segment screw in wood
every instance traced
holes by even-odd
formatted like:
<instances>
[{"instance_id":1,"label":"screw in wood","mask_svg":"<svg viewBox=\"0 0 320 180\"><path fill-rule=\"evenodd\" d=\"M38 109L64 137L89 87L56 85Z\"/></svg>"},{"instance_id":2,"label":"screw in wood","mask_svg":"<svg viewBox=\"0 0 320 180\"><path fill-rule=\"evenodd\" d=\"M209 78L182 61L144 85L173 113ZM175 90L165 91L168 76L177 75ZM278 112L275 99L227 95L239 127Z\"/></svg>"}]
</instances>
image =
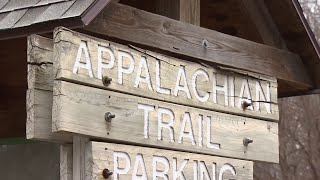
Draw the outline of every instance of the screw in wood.
<instances>
[{"instance_id":1,"label":"screw in wood","mask_svg":"<svg viewBox=\"0 0 320 180\"><path fill-rule=\"evenodd\" d=\"M114 173L108 170L109 169L104 169L102 173L103 177L106 179L107 179Z\"/></svg>"},{"instance_id":2,"label":"screw in wood","mask_svg":"<svg viewBox=\"0 0 320 180\"><path fill-rule=\"evenodd\" d=\"M109 86L111 84L112 78L105 76L103 76L102 81L104 86Z\"/></svg>"},{"instance_id":3,"label":"screw in wood","mask_svg":"<svg viewBox=\"0 0 320 180\"><path fill-rule=\"evenodd\" d=\"M253 140L252 140L248 138L244 138L243 141L243 145L246 146L247 146L251 143L253 143Z\"/></svg>"},{"instance_id":4,"label":"screw in wood","mask_svg":"<svg viewBox=\"0 0 320 180\"><path fill-rule=\"evenodd\" d=\"M202 46L206 48L209 46L209 43L205 38L202 42Z\"/></svg>"},{"instance_id":5,"label":"screw in wood","mask_svg":"<svg viewBox=\"0 0 320 180\"><path fill-rule=\"evenodd\" d=\"M243 109L244 110L253 104L246 101L242 101L241 105Z\"/></svg>"},{"instance_id":6,"label":"screw in wood","mask_svg":"<svg viewBox=\"0 0 320 180\"><path fill-rule=\"evenodd\" d=\"M105 120L107 121L111 121L114 117L115 119L115 115L114 115L109 112L105 113Z\"/></svg>"}]
</instances>

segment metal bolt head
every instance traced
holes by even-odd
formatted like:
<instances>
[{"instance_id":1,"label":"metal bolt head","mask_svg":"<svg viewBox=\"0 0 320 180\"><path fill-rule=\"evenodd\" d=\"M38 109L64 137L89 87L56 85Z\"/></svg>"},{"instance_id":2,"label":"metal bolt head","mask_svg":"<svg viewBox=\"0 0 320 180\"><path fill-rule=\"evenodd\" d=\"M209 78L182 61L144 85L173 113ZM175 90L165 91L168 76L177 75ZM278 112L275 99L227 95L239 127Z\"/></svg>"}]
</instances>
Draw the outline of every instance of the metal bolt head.
<instances>
[{"instance_id":1,"label":"metal bolt head","mask_svg":"<svg viewBox=\"0 0 320 180\"><path fill-rule=\"evenodd\" d=\"M103 76L102 81L104 86L109 86L111 84L112 78L105 76Z\"/></svg>"},{"instance_id":2,"label":"metal bolt head","mask_svg":"<svg viewBox=\"0 0 320 180\"><path fill-rule=\"evenodd\" d=\"M247 146L251 143L253 143L253 140L252 140L248 138L244 138L243 141L243 145L246 146Z\"/></svg>"},{"instance_id":3,"label":"metal bolt head","mask_svg":"<svg viewBox=\"0 0 320 180\"><path fill-rule=\"evenodd\" d=\"M206 48L209 46L209 43L205 38L202 42L202 46Z\"/></svg>"},{"instance_id":4,"label":"metal bolt head","mask_svg":"<svg viewBox=\"0 0 320 180\"><path fill-rule=\"evenodd\" d=\"M242 101L241 105L243 109L244 110L253 104L246 101Z\"/></svg>"},{"instance_id":5,"label":"metal bolt head","mask_svg":"<svg viewBox=\"0 0 320 180\"><path fill-rule=\"evenodd\" d=\"M107 179L114 173L108 170L109 169L104 169L102 173L103 177L106 179Z\"/></svg>"},{"instance_id":6,"label":"metal bolt head","mask_svg":"<svg viewBox=\"0 0 320 180\"><path fill-rule=\"evenodd\" d=\"M114 115L109 112L105 113L105 120L107 121L111 121L114 117L115 119L115 115Z\"/></svg>"}]
</instances>

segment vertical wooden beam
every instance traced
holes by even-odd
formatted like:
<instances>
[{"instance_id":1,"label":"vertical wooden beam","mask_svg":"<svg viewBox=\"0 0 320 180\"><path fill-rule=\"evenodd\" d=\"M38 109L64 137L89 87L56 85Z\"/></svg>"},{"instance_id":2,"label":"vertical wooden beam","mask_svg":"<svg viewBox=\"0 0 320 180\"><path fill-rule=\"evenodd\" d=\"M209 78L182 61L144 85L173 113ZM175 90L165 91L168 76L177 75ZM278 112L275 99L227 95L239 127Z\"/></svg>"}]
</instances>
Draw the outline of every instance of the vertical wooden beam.
<instances>
[{"instance_id":1,"label":"vertical wooden beam","mask_svg":"<svg viewBox=\"0 0 320 180\"><path fill-rule=\"evenodd\" d=\"M195 25L200 26L200 0L180 0L180 18L179 20L183 22L189 23Z\"/></svg>"},{"instance_id":2,"label":"vertical wooden beam","mask_svg":"<svg viewBox=\"0 0 320 180\"><path fill-rule=\"evenodd\" d=\"M89 140L90 139L82 137L76 136L74 136L73 139L73 171L72 176L73 174L73 180L85 180L85 170L84 172L85 166L85 154L86 145Z\"/></svg>"},{"instance_id":3,"label":"vertical wooden beam","mask_svg":"<svg viewBox=\"0 0 320 180\"><path fill-rule=\"evenodd\" d=\"M287 49L286 45L274 22L265 5L263 0L241 0L239 5L242 5L243 9L248 15L250 17L252 21L255 25L264 43L264 44L282 49Z\"/></svg>"},{"instance_id":4,"label":"vertical wooden beam","mask_svg":"<svg viewBox=\"0 0 320 180\"><path fill-rule=\"evenodd\" d=\"M72 172L72 165L73 161L72 152L73 151L72 144L63 144L61 145L60 146L60 180L71 180L73 179Z\"/></svg>"},{"instance_id":5,"label":"vertical wooden beam","mask_svg":"<svg viewBox=\"0 0 320 180\"><path fill-rule=\"evenodd\" d=\"M187 23L195 25L200 26L200 0L157 0L155 4L156 13L167 17Z\"/></svg>"},{"instance_id":6,"label":"vertical wooden beam","mask_svg":"<svg viewBox=\"0 0 320 180\"><path fill-rule=\"evenodd\" d=\"M155 3L155 13L160 15L168 17L172 19L179 20L180 18L180 12L179 8L180 4L180 0L156 0Z\"/></svg>"}]
</instances>

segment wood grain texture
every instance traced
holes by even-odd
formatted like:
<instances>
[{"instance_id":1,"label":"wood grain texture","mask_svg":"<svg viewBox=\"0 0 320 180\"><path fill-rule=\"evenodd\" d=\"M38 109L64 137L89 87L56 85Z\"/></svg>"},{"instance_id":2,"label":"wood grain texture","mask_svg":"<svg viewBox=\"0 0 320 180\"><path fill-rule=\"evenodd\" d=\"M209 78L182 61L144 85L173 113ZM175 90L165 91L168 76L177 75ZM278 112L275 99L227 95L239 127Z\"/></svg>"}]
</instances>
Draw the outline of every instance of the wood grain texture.
<instances>
[{"instance_id":1,"label":"wood grain texture","mask_svg":"<svg viewBox=\"0 0 320 180\"><path fill-rule=\"evenodd\" d=\"M73 149L71 144L63 144L61 145L60 146L60 180L72 180L73 177L72 173L73 169Z\"/></svg>"},{"instance_id":2,"label":"wood grain texture","mask_svg":"<svg viewBox=\"0 0 320 180\"><path fill-rule=\"evenodd\" d=\"M112 42L92 37L63 28L59 28L55 30L54 42L54 71L55 79L60 79L90 86L102 88L154 99L207 109L263 119L278 121L279 118L277 100L277 84L275 79L262 76L250 77L248 72L241 72L245 75L219 70L202 63L196 63L165 56L160 54L130 46L128 47ZM87 46L90 62L87 62L84 55L81 56L81 63L91 64L92 77L86 68L80 68L76 73L74 70L78 55L80 44ZM125 59L121 61L126 69L132 64L135 64L131 74L123 74L123 78L119 78L119 55L124 52L129 53L133 58L133 63ZM174 92L177 83L178 71L182 69L186 72L187 85L190 92L190 96L181 90L175 95ZM248 82L248 94L244 93L243 97L253 102L253 108L244 110L241 106L241 91L244 81ZM110 68L104 68L99 74L99 57L101 58L105 66L111 64L111 55L106 52L100 56L98 55L100 46L109 49L114 57L113 64ZM270 87L271 98L263 100L257 92L257 83L260 84L265 97L269 94L267 87ZM195 85L193 85L193 76L197 70L205 71L208 75L208 80L201 74L197 79ZM150 87L144 81L136 85L137 76L146 77L146 71L150 78ZM111 84L106 87L101 79L104 75L112 79ZM227 91L227 92L213 90L215 86L227 86ZM201 96L209 95L207 100L202 102L198 100L197 93ZM148 71L144 68L139 68L143 58L145 58L146 66L148 67ZM167 88L168 94L163 93L159 93L158 88L160 87ZM265 102L271 106L271 112L266 109ZM225 85L225 78L228 78L227 85ZM157 71L159 76L160 81L157 78ZM217 95L217 101L214 100ZM119 79L123 82L119 83ZM183 85L183 81L179 84Z\"/></svg>"},{"instance_id":3,"label":"wood grain texture","mask_svg":"<svg viewBox=\"0 0 320 180\"><path fill-rule=\"evenodd\" d=\"M207 62L212 62L218 65L231 67L244 70L275 77L279 79L308 89L312 87L312 83L305 70L304 66L299 57L295 54L231 36L220 33L215 31L202 28L160 16L116 3L111 3L84 29L95 33L119 39L132 43L143 45L148 47L189 57ZM209 43L207 48L201 45L205 38Z\"/></svg>"},{"instance_id":4,"label":"wood grain texture","mask_svg":"<svg viewBox=\"0 0 320 180\"><path fill-rule=\"evenodd\" d=\"M53 132L67 132L85 135L101 139L132 144L138 144L146 146L160 147L170 149L224 156L243 159L274 162L278 162L279 151L278 148L278 125L277 123L248 118L183 106L114 92L75 84L61 81L56 81L54 85L53 128ZM149 105L154 108L149 114L149 118L148 125L146 125L144 110L139 107L142 105ZM159 122L169 123L174 122L170 131L166 128L160 128L161 133L159 136ZM185 132L193 132L194 141L189 138L179 138L182 131ZM247 147L243 146L243 137L253 138L254 142ZM157 114L164 108L173 111L173 120L171 120L169 114ZM115 118L106 122L104 114L108 112L115 115ZM220 149L209 148L208 142L220 144ZM190 118L189 123L183 121L187 113ZM206 119L207 115L211 117L210 125ZM199 121L201 114L204 117L200 125ZM145 137L146 129L148 129L148 135L145 139ZM210 131L207 127L211 127Z\"/></svg>"},{"instance_id":5,"label":"wood grain texture","mask_svg":"<svg viewBox=\"0 0 320 180\"><path fill-rule=\"evenodd\" d=\"M28 87L26 99L27 111L26 134L27 139L44 140L48 141L61 142L72 142L72 139L69 135L52 133L52 120L51 116L52 112L53 84L53 67L52 63L53 59L53 43L51 39L50 39L35 35L33 35L28 37L28 54L27 58L28 62Z\"/></svg>"},{"instance_id":6,"label":"wood grain texture","mask_svg":"<svg viewBox=\"0 0 320 180\"><path fill-rule=\"evenodd\" d=\"M205 171L209 172L211 179L218 179L221 167L227 164L232 165L237 175L232 175L230 170L225 171L223 175L223 179L253 180L253 162L249 161L237 160L212 156L188 153L158 149L135 146L120 145L108 143L90 142L87 148L86 178L88 180L95 179L99 180L104 179L101 172L106 168L113 172L117 172L116 167L123 168L127 166L130 168L126 174L114 173L109 179L131 179L135 175L134 168L137 156L142 156L146 171L145 170L147 179L152 179L154 171L153 168L157 168L157 171L160 172L164 170L165 166L162 162L157 162L157 165L154 164L155 157L166 158L163 160L168 162L170 167L167 175L169 179L173 179L173 172L177 169L174 169L175 164L178 169L185 160L186 164L182 171L185 179L193 179L195 172L199 174L196 179L199 179L200 174L200 169L194 170L193 165L200 162L204 163L206 167ZM115 162L114 158L118 156L114 154L119 152L129 156L130 163L130 167L124 159L120 157ZM142 175L142 163L139 163L137 175ZM213 164L216 164L216 172L213 176Z\"/></svg>"},{"instance_id":7,"label":"wood grain texture","mask_svg":"<svg viewBox=\"0 0 320 180\"><path fill-rule=\"evenodd\" d=\"M51 39L36 35L32 35L28 37L28 44L27 48L28 48L27 54L28 72L28 89L39 89L52 91L52 84L53 80L52 75L53 53L53 46L52 39Z\"/></svg>"},{"instance_id":8,"label":"wood grain texture","mask_svg":"<svg viewBox=\"0 0 320 180\"><path fill-rule=\"evenodd\" d=\"M200 0L180 0L180 17L179 21L180 21L192 24L198 26L200 26Z\"/></svg>"},{"instance_id":9,"label":"wood grain texture","mask_svg":"<svg viewBox=\"0 0 320 180\"><path fill-rule=\"evenodd\" d=\"M73 180L84 180L85 178L85 173L84 168L85 170L85 164L86 148L87 144L89 141L89 139L84 137L77 136L73 136L73 170L72 177L73 175Z\"/></svg>"}]
</instances>

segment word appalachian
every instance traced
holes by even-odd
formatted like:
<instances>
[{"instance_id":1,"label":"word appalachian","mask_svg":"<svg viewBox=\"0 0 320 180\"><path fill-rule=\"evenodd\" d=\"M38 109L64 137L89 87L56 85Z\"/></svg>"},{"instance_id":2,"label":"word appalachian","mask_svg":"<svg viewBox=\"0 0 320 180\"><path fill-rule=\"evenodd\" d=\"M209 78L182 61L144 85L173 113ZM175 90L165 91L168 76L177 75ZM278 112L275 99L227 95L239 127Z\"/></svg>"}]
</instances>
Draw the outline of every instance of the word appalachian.
<instances>
[{"instance_id":1,"label":"word appalachian","mask_svg":"<svg viewBox=\"0 0 320 180\"><path fill-rule=\"evenodd\" d=\"M172 69L160 69L163 67L160 60L152 58L148 59L142 54L135 56L129 52L122 50L111 51L113 50L111 48L98 45L98 51L92 51L98 54L90 54L86 42L82 41L79 46L75 62L73 68L73 73L77 74L80 69L87 70L89 76L99 79L102 79L103 75L103 71L106 72L117 70L117 83L121 85L128 86L128 84L124 84L124 80L131 80L132 82L131 86L135 88L141 88L142 85L147 86L149 91L153 91L160 94L164 94L170 96L178 96L182 98L193 99L201 103L205 103L209 101L220 104L224 106L235 107L241 108L244 100L253 105L249 106L247 109L261 111L260 102L263 102L265 110L269 113L271 113L271 100L270 83L266 83L266 87L263 89L259 80L255 80L255 88L249 87L249 81L245 78L235 78L235 76L225 75L216 73L212 67L213 71L201 67L197 69L187 72L184 65L177 66L173 64ZM97 57L97 66L95 61L96 72L93 72L92 56ZM165 84L160 84L165 77L161 74L168 75L170 71L170 75L164 80L171 83ZM199 88L201 79L201 87L212 87L210 91L206 90L202 90ZM253 103L252 92L250 92L255 90L255 103ZM224 98L224 102L220 99L218 103L218 97L219 93ZM218 83L218 76L223 78L222 79L219 85ZM234 102L236 101L235 97L238 97L238 102ZM150 65L154 65L156 67L150 67ZM149 63L154 60L155 62Z\"/></svg>"}]
</instances>

